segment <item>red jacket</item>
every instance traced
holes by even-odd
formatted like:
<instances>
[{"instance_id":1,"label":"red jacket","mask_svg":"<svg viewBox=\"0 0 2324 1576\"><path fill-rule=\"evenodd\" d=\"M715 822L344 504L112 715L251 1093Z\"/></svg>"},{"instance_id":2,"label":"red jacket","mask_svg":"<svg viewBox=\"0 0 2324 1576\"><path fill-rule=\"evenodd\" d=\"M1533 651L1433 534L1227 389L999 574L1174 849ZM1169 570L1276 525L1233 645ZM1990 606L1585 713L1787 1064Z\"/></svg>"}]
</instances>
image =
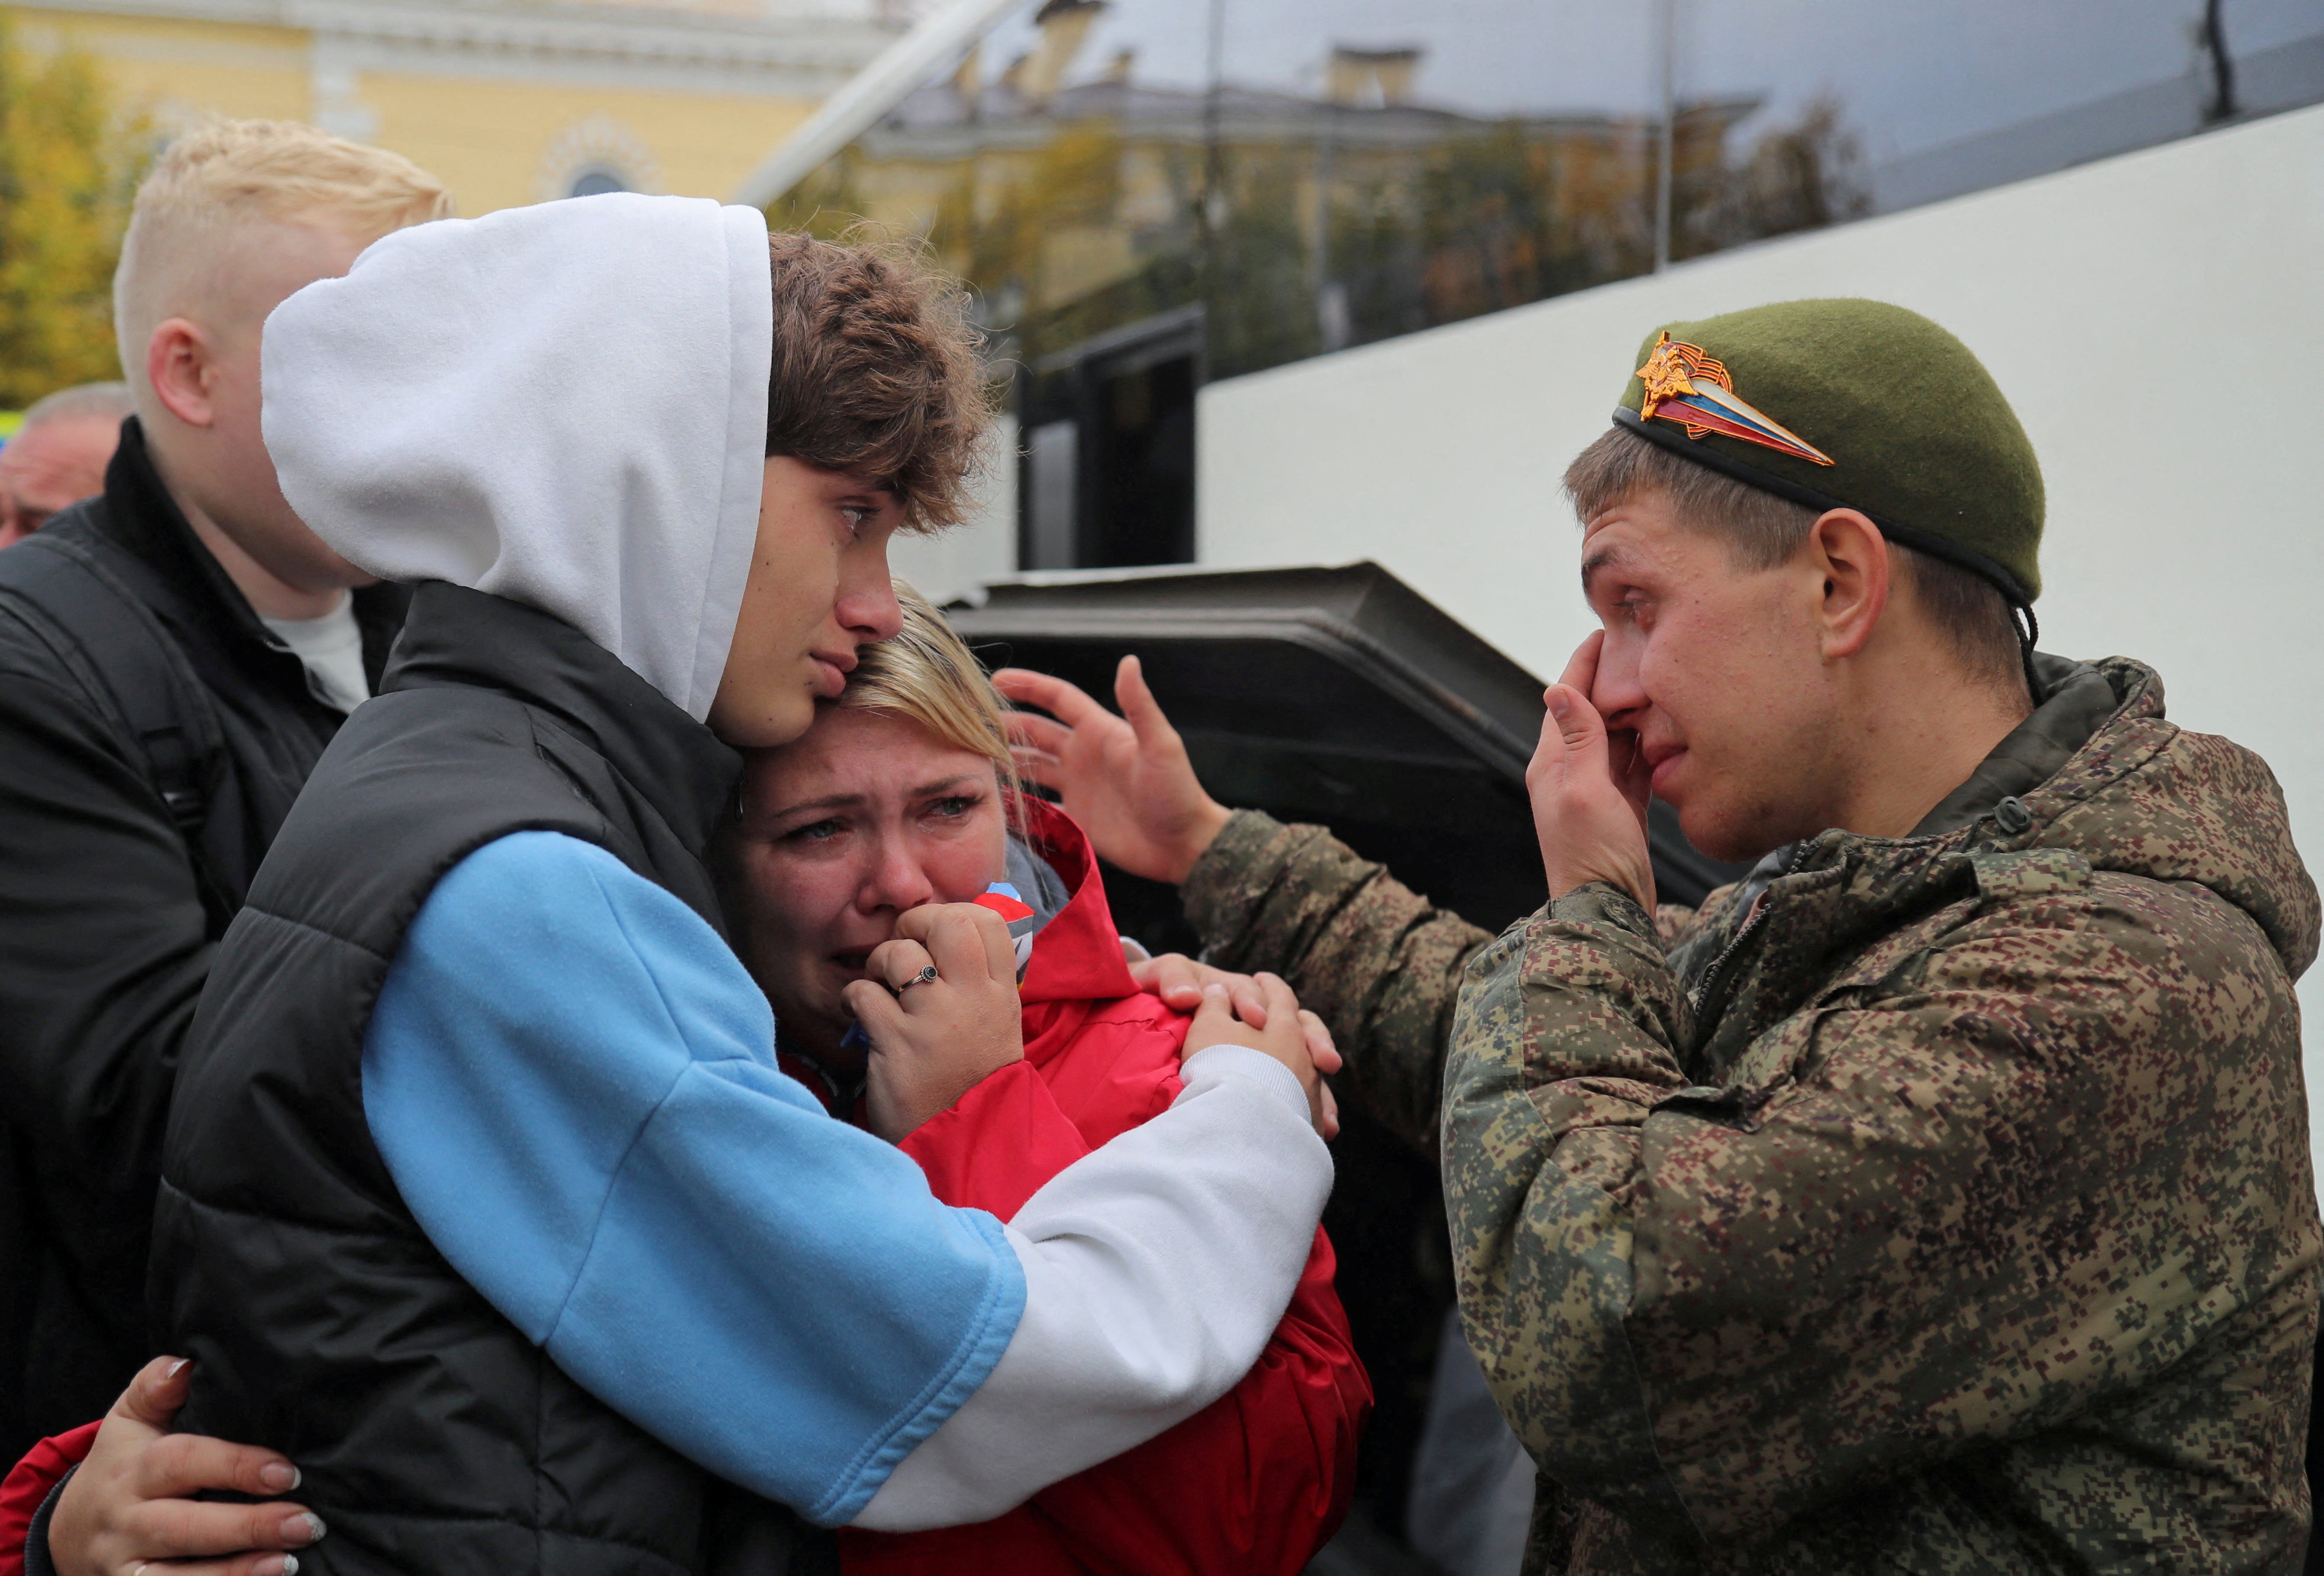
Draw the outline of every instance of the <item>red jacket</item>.
<instances>
[{"instance_id":1,"label":"red jacket","mask_svg":"<svg viewBox=\"0 0 2324 1576\"><path fill-rule=\"evenodd\" d=\"M1352 1498L1357 1442L1372 1396L1333 1284L1336 1263L1322 1230L1282 1323L1250 1374L1222 1400L1139 1447L1053 1486L1010 1513L982 1524L901 1535L842 1530L843 1569L851 1576L1295 1576L1342 1521ZM1178 1058L1190 1018L1137 989L1128 972L1087 838L1063 813L1035 800L1027 806L1033 842L1075 895L1038 936L1022 989L1026 1059L983 1080L903 1142L941 1200L1009 1219L1045 1182L1083 1155L1167 1109L1179 1090Z\"/></svg>"},{"instance_id":2,"label":"red jacket","mask_svg":"<svg viewBox=\"0 0 2324 1576\"><path fill-rule=\"evenodd\" d=\"M89 1453L99 1424L95 1422L37 1443L0 1484L0 1576L23 1576L25 1566L24 1546L32 1521L58 1482Z\"/></svg>"},{"instance_id":3,"label":"red jacket","mask_svg":"<svg viewBox=\"0 0 2324 1576\"><path fill-rule=\"evenodd\" d=\"M850 1576L1295 1576L1342 1521L1351 1500L1357 1443L1372 1395L1332 1283L1336 1264L1322 1230L1282 1322L1251 1372L1227 1396L1143 1445L1053 1486L1015 1510L988 1522L906 1535L842 1530L843 1567ZM1179 1091L1178 1058L1190 1018L1138 991L1127 971L1092 850L1078 826L1051 806L1035 800L1026 806L1033 842L1075 894L1038 935L1022 988L1026 1059L988 1077L902 1143L944 1202L1010 1218L1051 1176L1105 1141L1165 1111ZM0 1487L0 1576L23 1576L23 1543L32 1517L62 1473L88 1453L95 1424L37 1446Z\"/></svg>"}]
</instances>

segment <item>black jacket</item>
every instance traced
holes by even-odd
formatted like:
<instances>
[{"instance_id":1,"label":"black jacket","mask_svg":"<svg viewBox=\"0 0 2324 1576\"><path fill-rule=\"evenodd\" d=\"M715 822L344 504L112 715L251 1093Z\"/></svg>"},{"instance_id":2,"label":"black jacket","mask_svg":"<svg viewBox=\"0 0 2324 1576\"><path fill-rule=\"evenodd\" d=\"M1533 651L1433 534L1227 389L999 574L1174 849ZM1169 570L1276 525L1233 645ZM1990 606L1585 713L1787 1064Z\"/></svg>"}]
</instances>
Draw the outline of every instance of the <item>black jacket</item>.
<instances>
[{"instance_id":1,"label":"black jacket","mask_svg":"<svg viewBox=\"0 0 2324 1576\"><path fill-rule=\"evenodd\" d=\"M303 1469L300 1496L332 1528L328 1540L299 1556L302 1571L492 1576L785 1571L799 1533L788 1514L724 1484L625 1421L570 1379L443 1259L411 1216L373 1141L360 1089L363 1035L407 926L442 875L471 851L519 829L550 829L601 846L724 931L701 852L740 775L740 757L603 649L551 616L473 590L422 585L381 696L358 711L327 751L223 944L185 1053L169 1131L155 1230L152 1302L167 1341L198 1365L180 1426L282 1449Z\"/></svg>"},{"instance_id":2,"label":"black jacket","mask_svg":"<svg viewBox=\"0 0 2324 1576\"><path fill-rule=\"evenodd\" d=\"M154 1348L146 1330L143 1293L156 1167L178 1053L218 938L296 794L343 719L311 696L302 664L278 645L169 498L131 419L99 495L61 514L40 534L0 555L0 1461L14 1459L33 1439L99 1415ZM94 558L152 611L182 670L206 698L218 745L190 816L166 806L116 692L151 666L54 606L42 587L60 552ZM355 594L368 668L376 680L408 594L384 585Z\"/></svg>"}]
</instances>

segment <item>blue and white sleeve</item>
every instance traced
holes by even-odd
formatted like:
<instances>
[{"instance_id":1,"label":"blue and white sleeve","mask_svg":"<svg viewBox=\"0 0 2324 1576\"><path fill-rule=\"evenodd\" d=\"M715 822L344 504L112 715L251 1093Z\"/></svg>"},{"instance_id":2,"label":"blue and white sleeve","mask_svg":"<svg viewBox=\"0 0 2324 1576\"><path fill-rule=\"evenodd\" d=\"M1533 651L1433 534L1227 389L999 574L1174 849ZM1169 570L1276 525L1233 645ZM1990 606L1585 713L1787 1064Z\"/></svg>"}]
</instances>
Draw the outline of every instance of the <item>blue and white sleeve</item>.
<instances>
[{"instance_id":1,"label":"blue and white sleeve","mask_svg":"<svg viewBox=\"0 0 2324 1576\"><path fill-rule=\"evenodd\" d=\"M863 1508L896 1466L982 1385L1011 1341L1027 1295L1018 1254L991 1215L940 1205L913 1162L891 1146L827 1117L811 1094L776 1068L767 1001L718 935L686 906L595 846L549 832L506 835L467 856L439 881L406 935L366 1031L362 1073L368 1125L395 1182L429 1239L486 1299L592 1394L693 1460L825 1525L845 1523Z\"/></svg>"}]
</instances>

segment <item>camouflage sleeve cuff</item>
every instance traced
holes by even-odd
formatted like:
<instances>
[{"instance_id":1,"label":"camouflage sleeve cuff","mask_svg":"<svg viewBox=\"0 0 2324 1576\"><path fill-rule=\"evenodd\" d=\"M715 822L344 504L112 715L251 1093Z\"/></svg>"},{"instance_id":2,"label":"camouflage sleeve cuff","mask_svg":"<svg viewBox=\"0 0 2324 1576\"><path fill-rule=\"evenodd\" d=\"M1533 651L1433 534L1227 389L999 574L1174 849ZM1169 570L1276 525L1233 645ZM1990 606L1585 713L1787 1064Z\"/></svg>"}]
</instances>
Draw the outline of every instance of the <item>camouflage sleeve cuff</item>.
<instances>
[{"instance_id":1,"label":"camouflage sleeve cuff","mask_svg":"<svg viewBox=\"0 0 2324 1576\"><path fill-rule=\"evenodd\" d=\"M1529 1079L1550 1082L1576 1078L1618 1078L1637 1082L1621 1098L1646 1104L1683 1083L1672 1055L1686 1036L1685 1000L1672 972L1655 919L1628 892L1607 883L1591 882L1553 900L1526 929L1521 967L1527 990L1540 992L1529 1025L1533 1031L1526 1068Z\"/></svg>"},{"instance_id":2,"label":"camouflage sleeve cuff","mask_svg":"<svg viewBox=\"0 0 2324 1576\"><path fill-rule=\"evenodd\" d=\"M1231 951L1255 915L1250 894L1270 888L1294 852L1288 827L1260 811L1238 809L1192 868L1180 890L1186 919L1202 939L1206 952Z\"/></svg>"},{"instance_id":3,"label":"camouflage sleeve cuff","mask_svg":"<svg viewBox=\"0 0 2324 1576\"><path fill-rule=\"evenodd\" d=\"M1569 924L1608 926L1648 941L1659 942L1660 935L1655 920L1630 894L1607 882L1590 882L1550 902L1545 914L1552 921Z\"/></svg>"}]
</instances>

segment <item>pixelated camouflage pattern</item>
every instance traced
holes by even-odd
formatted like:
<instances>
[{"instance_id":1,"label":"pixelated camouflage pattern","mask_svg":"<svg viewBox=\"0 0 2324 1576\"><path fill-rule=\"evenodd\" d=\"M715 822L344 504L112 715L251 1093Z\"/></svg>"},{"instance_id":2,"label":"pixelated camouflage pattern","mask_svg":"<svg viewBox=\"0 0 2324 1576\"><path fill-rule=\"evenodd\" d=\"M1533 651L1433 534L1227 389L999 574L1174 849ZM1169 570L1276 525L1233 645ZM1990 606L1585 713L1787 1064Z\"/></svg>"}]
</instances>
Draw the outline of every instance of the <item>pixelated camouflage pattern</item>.
<instances>
[{"instance_id":1,"label":"pixelated camouflage pattern","mask_svg":"<svg viewBox=\"0 0 2324 1576\"><path fill-rule=\"evenodd\" d=\"M1329 1026L1348 1065L1332 1083L1340 1095L1433 1157L1437 1153L1443 1069L1460 986L1468 963L1494 936L1402 885L1384 866L1363 859L1319 826L1280 824L1259 811L1238 810L1181 887L1186 917L1203 940L1204 961L1240 972L1270 971L1281 974ZM1666 903L1656 917L1674 937L1694 924L1695 908Z\"/></svg>"},{"instance_id":2,"label":"pixelated camouflage pattern","mask_svg":"<svg viewBox=\"0 0 2324 1576\"><path fill-rule=\"evenodd\" d=\"M1281 825L1260 812L1237 811L1181 887L1187 918L1204 940L1205 960L1227 969L1279 972L1330 1028L1347 1064L1333 1083L1338 1093L1433 1156L1436 1153L1442 1070L1463 971L1493 936L1406 889L1379 864L1364 861L1318 826Z\"/></svg>"},{"instance_id":3,"label":"pixelated camouflage pattern","mask_svg":"<svg viewBox=\"0 0 2324 1576\"><path fill-rule=\"evenodd\" d=\"M1296 873L1333 868L1299 829L1230 828L1283 856L1241 866L1245 908L1221 955L1321 986L1350 1024L1351 1073L1420 1109L1421 1037L1454 953L1470 956L1445 1074L1444 1170L1464 1315L1495 1394L1545 1473L1528 1569L1536 1571L2278 1571L2297 1558L2310 1514L2302 1467L2324 1230L2314 1206L2293 980L2315 955L2319 914L2272 776L2253 754L2167 723L2154 675L2117 659L2099 667L2118 705L2062 765L2019 795L2031 823L2009 834L1985 805L1950 833L1893 841L1826 833L1766 889L1754 926L1731 888L1668 937L1626 896L1586 887L1482 946L1342 860L1348 889L1299 891ZM1362 962L1396 972L1414 936L1434 928L1425 978L1365 981ZM1733 946L1700 1019L1692 994ZM1232 847L1203 876L1224 897Z\"/></svg>"}]
</instances>

